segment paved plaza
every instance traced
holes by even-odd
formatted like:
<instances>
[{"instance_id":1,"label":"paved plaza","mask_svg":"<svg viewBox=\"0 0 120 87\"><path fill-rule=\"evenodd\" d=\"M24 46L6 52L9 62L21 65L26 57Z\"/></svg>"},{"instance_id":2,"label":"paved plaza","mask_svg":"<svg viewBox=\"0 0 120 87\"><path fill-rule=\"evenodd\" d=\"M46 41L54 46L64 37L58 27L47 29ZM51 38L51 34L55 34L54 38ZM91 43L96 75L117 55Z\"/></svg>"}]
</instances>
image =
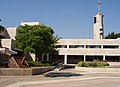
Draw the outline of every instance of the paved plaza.
<instances>
[{"instance_id":1,"label":"paved plaza","mask_svg":"<svg viewBox=\"0 0 120 87\"><path fill-rule=\"evenodd\" d=\"M105 73L96 73L86 72L78 71L74 69L69 69L71 70L63 70L59 71L55 70L44 74L44 75L28 76L0 76L0 87L120 87L120 73L109 73L111 72Z\"/></svg>"}]
</instances>

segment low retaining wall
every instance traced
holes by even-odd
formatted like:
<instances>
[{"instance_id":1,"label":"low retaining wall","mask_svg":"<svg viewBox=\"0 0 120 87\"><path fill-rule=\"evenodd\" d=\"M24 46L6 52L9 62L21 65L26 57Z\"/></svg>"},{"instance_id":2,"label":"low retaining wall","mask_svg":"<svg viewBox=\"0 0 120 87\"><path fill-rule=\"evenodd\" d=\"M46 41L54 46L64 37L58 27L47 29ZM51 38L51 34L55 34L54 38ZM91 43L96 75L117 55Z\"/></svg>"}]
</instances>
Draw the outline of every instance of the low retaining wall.
<instances>
[{"instance_id":1,"label":"low retaining wall","mask_svg":"<svg viewBox=\"0 0 120 87\"><path fill-rule=\"evenodd\" d=\"M76 70L89 72L120 72L120 68L92 68L80 67L75 67Z\"/></svg>"},{"instance_id":2,"label":"low retaining wall","mask_svg":"<svg viewBox=\"0 0 120 87\"><path fill-rule=\"evenodd\" d=\"M53 66L49 66L47 67L40 67L42 68L36 67L32 67L32 75L41 74L48 71L54 70L56 68Z\"/></svg>"},{"instance_id":3,"label":"low retaining wall","mask_svg":"<svg viewBox=\"0 0 120 87\"><path fill-rule=\"evenodd\" d=\"M110 66L120 66L120 62L108 62Z\"/></svg>"},{"instance_id":4,"label":"low retaining wall","mask_svg":"<svg viewBox=\"0 0 120 87\"><path fill-rule=\"evenodd\" d=\"M35 75L39 74L52 70L56 69L55 68L54 66L50 66L46 67L39 67L25 68L0 68L0 76L24 76Z\"/></svg>"}]
</instances>

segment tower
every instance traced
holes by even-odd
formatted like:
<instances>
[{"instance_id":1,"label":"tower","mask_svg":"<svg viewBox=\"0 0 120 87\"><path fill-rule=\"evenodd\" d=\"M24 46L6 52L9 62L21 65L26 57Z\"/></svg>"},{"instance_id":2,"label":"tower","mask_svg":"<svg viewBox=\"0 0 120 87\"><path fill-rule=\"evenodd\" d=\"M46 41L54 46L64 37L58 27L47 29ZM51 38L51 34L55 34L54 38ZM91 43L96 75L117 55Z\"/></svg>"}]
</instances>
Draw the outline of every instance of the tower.
<instances>
[{"instance_id":1,"label":"tower","mask_svg":"<svg viewBox=\"0 0 120 87\"><path fill-rule=\"evenodd\" d=\"M104 37L104 32L103 19L104 15L101 13L100 8L100 0L98 0L98 12L96 16L94 16L94 39L103 39Z\"/></svg>"}]
</instances>

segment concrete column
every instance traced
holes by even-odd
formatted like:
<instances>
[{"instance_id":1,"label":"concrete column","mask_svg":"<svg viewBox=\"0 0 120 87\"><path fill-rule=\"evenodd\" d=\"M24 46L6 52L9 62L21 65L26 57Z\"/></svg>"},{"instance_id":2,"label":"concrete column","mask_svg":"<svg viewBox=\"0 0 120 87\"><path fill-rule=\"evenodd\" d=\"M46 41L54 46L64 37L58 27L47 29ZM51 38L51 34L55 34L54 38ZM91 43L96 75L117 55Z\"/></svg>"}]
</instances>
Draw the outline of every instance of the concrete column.
<instances>
[{"instance_id":1,"label":"concrete column","mask_svg":"<svg viewBox=\"0 0 120 87\"><path fill-rule=\"evenodd\" d=\"M103 55L103 60L107 60L105 58L105 55Z\"/></svg>"},{"instance_id":2,"label":"concrete column","mask_svg":"<svg viewBox=\"0 0 120 87\"><path fill-rule=\"evenodd\" d=\"M44 61L44 52L42 55L42 61Z\"/></svg>"},{"instance_id":3,"label":"concrete column","mask_svg":"<svg viewBox=\"0 0 120 87\"><path fill-rule=\"evenodd\" d=\"M64 64L67 64L67 55L64 55Z\"/></svg>"},{"instance_id":4,"label":"concrete column","mask_svg":"<svg viewBox=\"0 0 120 87\"><path fill-rule=\"evenodd\" d=\"M101 49L103 49L103 45L101 45Z\"/></svg>"},{"instance_id":5,"label":"concrete column","mask_svg":"<svg viewBox=\"0 0 120 87\"><path fill-rule=\"evenodd\" d=\"M86 62L86 55L84 55L84 62Z\"/></svg>"},{"instance_id":6,"label":"concrete column","mask_svg":"<svg viewBox=\"0 0 120 87\"><path fill-rule=\"evenodd\" d=\"M47 61L49 61L49 54L47 54Z\"/></svg>"},{"instance_id":7,"label":"concrete column","mask_svg":"<svg viewBox=\"0 0 120 87\"><path fill-rule=\"evenodd\" d=\"M67 48L69 48L69 45L67 45Z\"/></svg>"}]
</instances>

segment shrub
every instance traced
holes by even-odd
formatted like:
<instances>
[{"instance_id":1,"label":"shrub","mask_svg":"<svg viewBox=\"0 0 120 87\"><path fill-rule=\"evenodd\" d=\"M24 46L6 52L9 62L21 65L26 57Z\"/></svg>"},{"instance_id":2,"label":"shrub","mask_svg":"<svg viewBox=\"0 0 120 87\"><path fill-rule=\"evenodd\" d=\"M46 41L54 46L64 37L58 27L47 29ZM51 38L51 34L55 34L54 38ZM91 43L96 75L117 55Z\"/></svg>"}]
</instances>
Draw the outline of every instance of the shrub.
<instances>
[{"instance_id":1,"label":"shrub","mask_svg":"<svg viewBox=\"0 0 120 87\"><path fill-rule=\"evenodd\" d=\"M85 67L85 62L82 61L78 63L78 66L81 67Z\"/></svg>"},{"instance_id":2,"label":"shrub","mask_svg":"<svg viewBox=\"0 0 120 87\"><path fill-rule=\"evenodd\" d=\"M97 62L97 66L99 67L104 66L109 66L109 63L107 62Z\"/></svg>"},{"instance_id":3,"label":"shrub","mask_svg":"<svg viewBox=\"0 0 120 87\"><path fill-rule=\"evenodd\" d=\"M110 65L106 62L100 62L94 61L84 62L82 61L78 63L78 66L81 67L103 67L108 66Z\"/></svg>"},{"instance_id":4,"label":"shrub","mask_svg":"<svg viewBox=\"0 0 120 87\"><path fill-rule=\"evenodd\" d=\"M51 64L50 63L40 62L35 61L31 61L27 63L30 65L28 66L35 66L39 67L44 66L50 66Z\"/></svg>"},{"instance_id":5,"label":"shrub","mask_svg":"<svg viewBox=\"0 0 120 87\"><path fill-rule=\"evenodd\" d=\"M84 62L86 63L86 67L96 67L97 66L96 61L91 61L93 62Z\"/></svg>"}]
</instances>

